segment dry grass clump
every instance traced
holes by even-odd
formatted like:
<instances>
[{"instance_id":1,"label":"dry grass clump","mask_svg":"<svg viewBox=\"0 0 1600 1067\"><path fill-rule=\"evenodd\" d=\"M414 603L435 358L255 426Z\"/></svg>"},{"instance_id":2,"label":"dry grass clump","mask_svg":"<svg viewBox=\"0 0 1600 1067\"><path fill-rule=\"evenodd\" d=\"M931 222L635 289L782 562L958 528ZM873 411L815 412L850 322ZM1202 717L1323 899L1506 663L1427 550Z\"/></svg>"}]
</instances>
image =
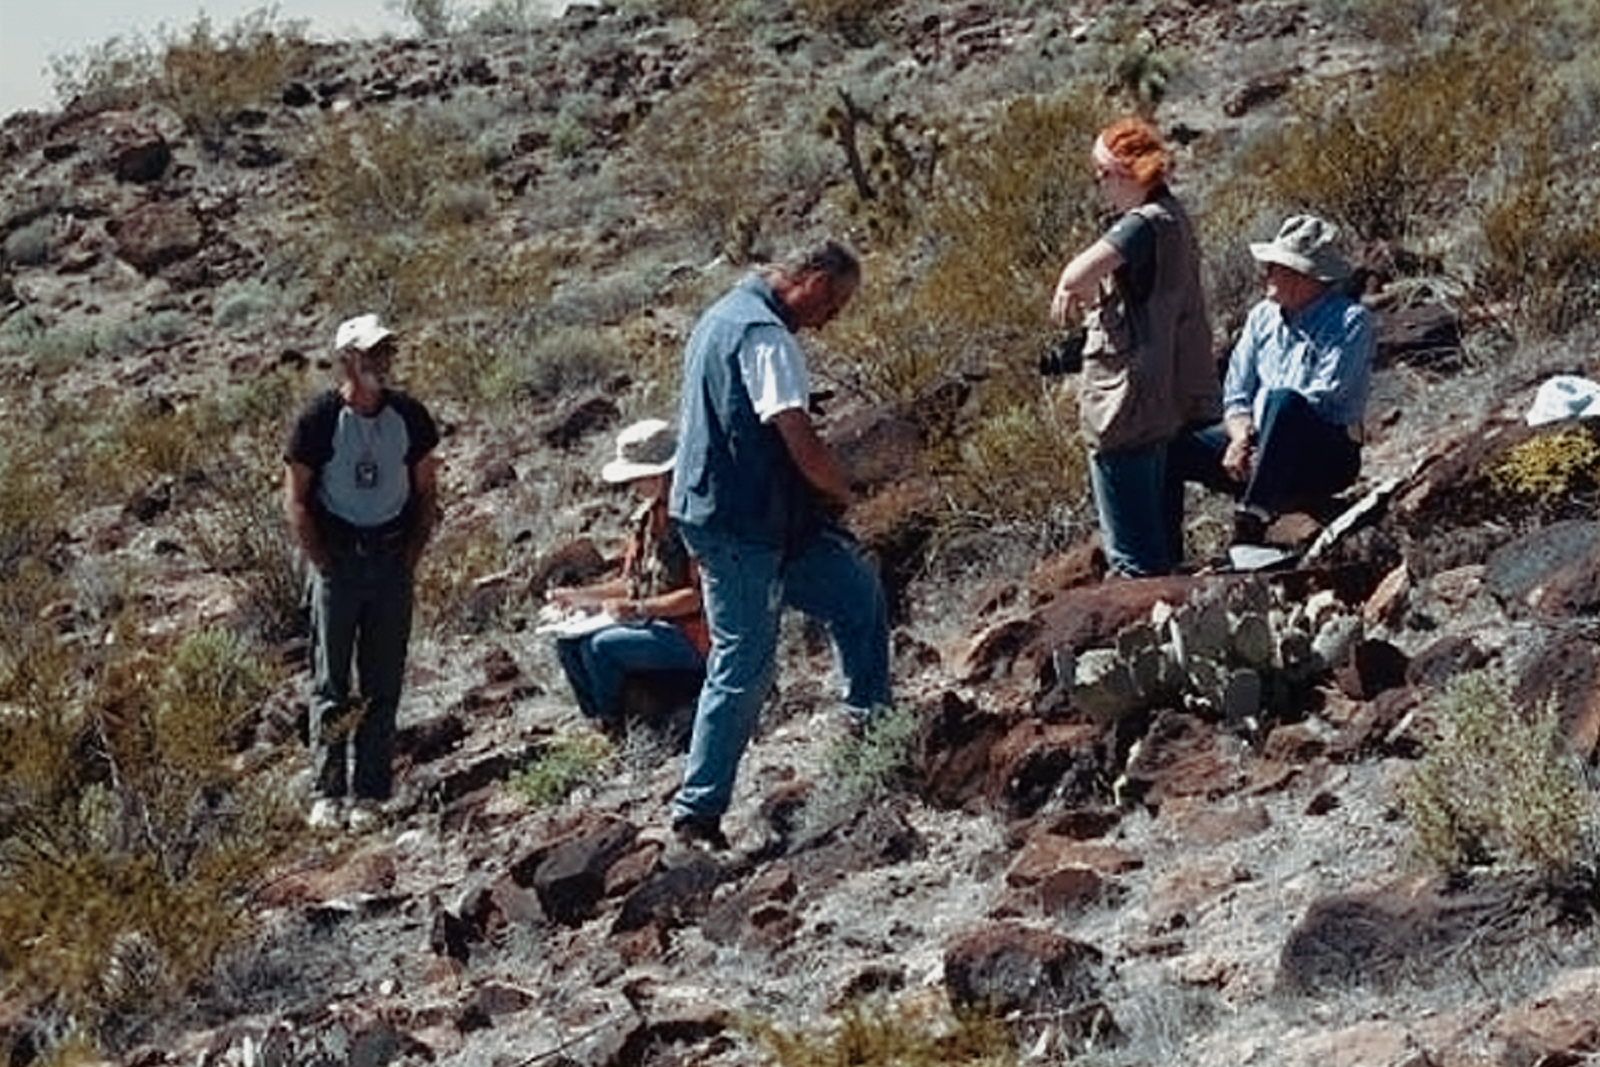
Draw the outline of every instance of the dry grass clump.
<instances>
[{"instance_id":1,"label":"dry grass clump","mask_svg":"<svg viewBox=\"0 0 1600 1067\"><path fill-rule=\"evenodd\" d=\"M1438 736L1402 790L1402 802L1414 828L1416 856L1426 864L1451 873L1472 866L1511 864L1559 873L1590 859L1597 828L1597 809L1575 757L1566 745L1554 708L1523 709L1512 707L1505 684L1482 671L1455 678L1438 705Z\"/></svg>"},{"instance_id":2,"label":"dry grass clump","mask_svg":"<svg viewBox=\"0 0 1600 1067\"><path fill-rule=\"evenodd\" d=\"M947 1011L931 1012L913 1006L886 1011L872 1005L856 1003L842 1011L829 1028L812 1031L795 1031L759 1021L746 1023L745 1028L778 1067L996 1067L1011 1067L1021 1061L1015 1042L1002 1021L981 1015L966 1014L951 1016Z\"/></svg>"}]
</instances>

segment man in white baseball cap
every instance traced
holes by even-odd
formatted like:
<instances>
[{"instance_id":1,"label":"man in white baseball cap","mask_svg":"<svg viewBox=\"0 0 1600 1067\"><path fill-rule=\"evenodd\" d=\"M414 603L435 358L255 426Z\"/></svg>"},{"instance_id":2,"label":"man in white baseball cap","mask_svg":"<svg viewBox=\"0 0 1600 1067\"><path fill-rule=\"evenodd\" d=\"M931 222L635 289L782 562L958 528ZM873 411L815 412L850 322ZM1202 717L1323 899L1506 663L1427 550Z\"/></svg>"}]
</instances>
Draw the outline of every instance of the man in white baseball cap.
<instances>
[{"instance_id":1,"label":"man in white baseball cap","mask_svg":"<svg viewBox=\"0 0 1600 1067\"><path fill-rule=\"evenodd\" d=\"M414 572L437 519L438 429L424 405L388 383L399 338L369 313L340 323L334 337L340 376L337 385L312 399L295 422L285 452L285 507L294 536L313 570L314 684L311 710L314 792L310 821L314 827L363 829L377 821L380 806L391 797L395 726L411 626ZM352 664L358 667L361 695L352 693Z\"/></svg>"},{"instance_id":2,"label":"man in white baseball cap","mask_svg":"<svg viewBox=\"0 0 1600 1067\"><path fill-rule=\"evenodd\" d=\"M1353 484L1361 469L1362 426L1377 338L1372 313L1342 291L1352 272L1337 248L1338 228L1313 214L1288 217L1271 241L1250 244L1251 255L1262 265L1266 297L1252 309L1230 356L1223 389L1224 422L1179 435L1168 452L1169 512L1181 525L1183 481L1197 482L1235 497L1234 546L1265 545L1267 528L1278 514L1327 498Z\"/></svg>"}]
</instances>

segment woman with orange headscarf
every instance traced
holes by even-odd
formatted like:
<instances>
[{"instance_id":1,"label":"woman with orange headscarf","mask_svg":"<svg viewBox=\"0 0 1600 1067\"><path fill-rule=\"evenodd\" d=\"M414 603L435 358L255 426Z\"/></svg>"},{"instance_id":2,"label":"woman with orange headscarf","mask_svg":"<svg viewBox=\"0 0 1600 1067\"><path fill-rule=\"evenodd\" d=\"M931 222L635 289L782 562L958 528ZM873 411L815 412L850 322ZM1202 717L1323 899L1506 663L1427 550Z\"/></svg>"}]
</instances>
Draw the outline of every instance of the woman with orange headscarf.
<instances>
[{"instance_id":1,"label":"woman with orange headscarf","mask_svg":"<svg viewBox=\"0 0 1600 1067\"><path fill-rule=\"evenodd\" d=\"M1171 157L1157 129L1141 118L1124 118L1106 127L1095 141L1091 157L1102 198L1119 216L1107 232L1072 259L1062 272L1051 303L1051 318L1062 327L1082 315L1087 331L1079 393L1080 423L1090 446L1090 472L1108 562L1113 573L1127 577L1169 573L1181 558L1181 516L1168 501L1165 472L1166 445L1185 424L1214 420L1220 411L1220 389L1201 281L1199 249L1190 219L1167 185Z\"/></svg>"}]
</instances>

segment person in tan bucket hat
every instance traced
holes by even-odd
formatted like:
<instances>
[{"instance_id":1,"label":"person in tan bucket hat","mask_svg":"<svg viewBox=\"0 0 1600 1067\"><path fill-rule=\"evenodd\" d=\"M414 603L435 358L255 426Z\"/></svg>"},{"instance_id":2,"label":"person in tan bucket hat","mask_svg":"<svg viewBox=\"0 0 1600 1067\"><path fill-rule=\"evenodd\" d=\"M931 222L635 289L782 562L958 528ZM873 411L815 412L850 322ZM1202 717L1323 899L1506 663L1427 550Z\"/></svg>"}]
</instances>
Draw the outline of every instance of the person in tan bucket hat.
<instances>
[{"instance_id":1,"label":"person in tan bucket hat","mask_svg":"<svg viewBox=\"0 0 1600 1067\"><path fill-rule=\"evenodd\" d=\"M1362 428L1377 337L1372 313L1342 291L1352 272L1338 248L1339 228L1320 217L1301 213L1285 220L1272 240L1250 244L1251 255L1262 265L1265 296L1250 312L1229 359L1223 390L1224 421L1180 436L1169 449L1169 512L1181 523L1183 482L1197 482L1236 498L1233 546L1263 546L1269 524L1278 514L1325 499L1353 484L1360 471Z\"/></svg>"},{"instance_id":2,"label":"person in tan bucket hat","mask_svg":"<svg viewBox=\"0 0 1600 1067\"><path fill-rule=\"evenodd\" d=\"M615 457L600 469L606 483L629 485L641 502L628 522L630 531L619 573L589 586L551 588L547 599L559 610L578 613L578 632L559 633L556 642L557 655L581 712L613 736L624 730L625 688L631 677L694 676L696 686L703 673L710 637L703 610L698 570L668 512L668 498L677 451L677 429L662 419L645 419L628 426L617 436ZM604 620L605 624L592 629L580 623L584 617Z\"/></svg>"}]
</instances>

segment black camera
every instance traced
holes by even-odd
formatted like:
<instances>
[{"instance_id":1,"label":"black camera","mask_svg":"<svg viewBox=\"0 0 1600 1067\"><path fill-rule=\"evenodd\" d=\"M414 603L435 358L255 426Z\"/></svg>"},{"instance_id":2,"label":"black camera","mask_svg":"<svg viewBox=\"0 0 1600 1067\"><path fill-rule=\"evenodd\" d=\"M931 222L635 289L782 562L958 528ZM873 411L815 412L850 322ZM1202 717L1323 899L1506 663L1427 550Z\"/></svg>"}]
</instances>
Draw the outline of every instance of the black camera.
<instances>
[{"instance_id":1,"label":"black camera","mask_svg":"<svg viewBox=\"0 0 1600 1067\"><path fill-rule=\"evenodd\" d=\"M1087 330L1079 328L1059 336L1039 358L1039 374L1048 377L1056 377L1074 373L1081 369L1083 364L1083 355L1087 338Z\"/></svg>"}]
</instances>

